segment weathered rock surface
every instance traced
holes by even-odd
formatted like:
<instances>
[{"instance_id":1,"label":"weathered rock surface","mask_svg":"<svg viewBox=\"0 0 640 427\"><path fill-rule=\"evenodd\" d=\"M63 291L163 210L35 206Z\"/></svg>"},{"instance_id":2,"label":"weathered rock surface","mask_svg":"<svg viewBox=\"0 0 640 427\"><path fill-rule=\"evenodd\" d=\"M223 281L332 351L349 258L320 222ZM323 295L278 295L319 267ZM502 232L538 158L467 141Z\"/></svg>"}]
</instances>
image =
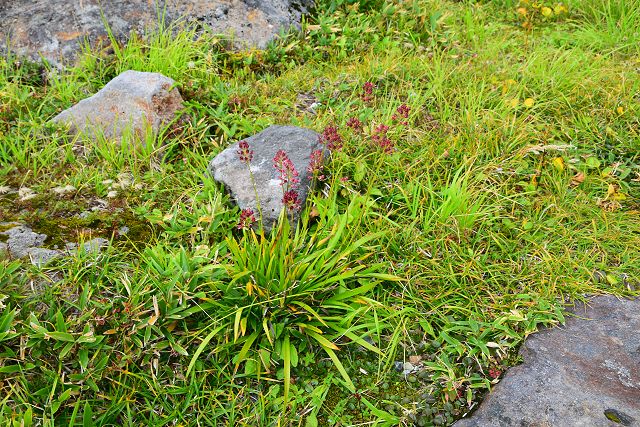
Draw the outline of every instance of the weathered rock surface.
<instances>
[{"instance_id":1,"label":"weathered rock surface","mask_svg":"<svg viewBox=\"0 0 640 427\"><path fill-rule=\"evenodd\" d=\"M0 234L7 237L6 242L0 242L0 260L7 255L13 258L29 258L34 265L42 266L46 264L50 261L61 256L74 254L78 252L97 254L105 247L109 244L109 240L102 238L95 238L83 243L80 247L75 243L67 243L64 249L53 249L42 247L47 239L47 235L35 232L27 225L16 223L0 223L5 230L0 232Z\"/></svg>"},{"instance_id":2,"label":"weathered rock surface","mask_svg":"<svg viewBox=\"0 0 640 427\"><path fill-rule=\"evenodd\" d=\"M620 300L612 296L600 296L591 300L588 305L572 309L579 318L568 318L565 327L544 330L529 337L520 351L525 363L509 370L503 379L488 396L471 418L458 421L455 427L499 427L504 426L569 427L640 426L640 299L630 300Z\"/></svg>"},{"instance_id":3,"label":"weathered rock surface","mask_svg":"<svg viewBox=\"0 0 640 427\"><path fill-rule=\"evenodd\" d=\"M14 258L22 258L26 257L30 258L33 264L38 265L42 265L59 256L59 251L49 249L40 247L47 240L47 235L36 233L26 226L17 224L16 226L8 229L0 233L7 236L6 249L10 256Z\"/></svg>"},{"instance_id":4,"label":"weathered rock surface","mask_svg":"<svg viewBox=\"0 0 640 427\"><path fill-rule=\"evenodd\" d=\"M160 15L167 24L180 19L210 28L217 33L233 33L238 40L252 46L262 47L278 33L280 28L298 24L301 16L314 4L312 0L116 0L1 0L0 5L0 51L7 51L6 40L10 39L10 50L37 60L40 54L52 64L60 65L77 54L81 42L87 38L92 45L108 39L102 18L101 12L116 38L122 42L132 31L142 34L145 29L156 25Z\"/></svg>"},{"instance_id":5,"label":"weathered rock surface","mask_svg":"<svg viewBox=\"0 0 640 427\"><path fill-rule=\"evenodd\" d=\"M311 175L307 170L310 164L312 152L324 148L319 139L320 135L312 130L291 126L271 126L263 131L245 140L254 152L250 167L256 185L255 192L253 186L249 169L246 164L240 161L238 154L239 143L233 144L216 156L210 163L208 169L216 181L223 183L230 192L232 197L241 209L252 209L255 213L258 220L258 206L256 202L256 191L258 196L262 211L265 231L270 231L277 219L284 206L282 202L283 193L279 178L279 174L274 167L273 160L278 150L284 150L289 157L299 174L298 196L302 206L307 197L311 183Z\"/></svg>"},{"instance_id":6,"label":"weathered rock surface","mask_svg":"<svg viewBox=\"0 0 640 427\"><path fill-rule=\"evenodd\" d=\"M53 118L53 122L70 124L72 132L81 132L93 136L102 134L109 139L113 138L120 139L125 132L134 132L143 142L149 129L155 134L165 125L174 119L179 111L183 106L183 101L178 90L173 87L175 81L158 73L141 72L129 70L117 76L94 95L81 101Z\"/></svg>"}]
</instances>

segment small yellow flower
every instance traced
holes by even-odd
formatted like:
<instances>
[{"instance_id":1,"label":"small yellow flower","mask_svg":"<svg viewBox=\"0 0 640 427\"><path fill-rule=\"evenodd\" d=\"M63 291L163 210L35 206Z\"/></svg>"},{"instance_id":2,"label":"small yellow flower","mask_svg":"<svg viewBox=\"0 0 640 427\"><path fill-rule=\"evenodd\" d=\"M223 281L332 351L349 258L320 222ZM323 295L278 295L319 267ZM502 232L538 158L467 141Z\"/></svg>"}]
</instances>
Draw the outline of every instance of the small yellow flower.
<instances>
[{"instance_id":1,"label":"small yellow flower","mask_svg":"<svg viewBox=\"0 0 640 427\"><path fill-rule=\"evenodd\" d=\"M519 104L519 100L518 98L514 98L509 101L509 105L514 108L516 108Z\"/></svg>"},{"instance_id":2,"label":"small yellow flower","mask_svg":"<svg viewBox=\"0 0 640 427\"><path fill-rule=\"evenodd\" d=\"M527 14L527 9L523 7L521 7L516 10L518 14L522 16L526 16Z\"/></svg>"},{"instance_id":3,"label":"small yellow flower","mask_svg":"<svg viewBox=\"0 0 640 427\"><path fill-rule=\"evenodd\" d=\"M551 8L547 7L543 7L541 10L542 15L547 18L553 15L553 12Z\"/></svg>"},{"instance_id":4,"label":"small yellow flower","mask_svg":"<svg viewBox=\"0 0 640 427\"><path fill-rule=\"evenodd\" d=\"M533 98L526 98L523 103L525 107L529 108L533 107L534 103L534 102Z\"/></svg>"},{"instance_id":5,"label":"small yellow flower","mask_svg":"<svg viewBox=\"0 0 640 427\"><path fill-rule=\"evenodd\" d=\"M620 115L624 114L624 108L622 106L618 106L616 109L617 113Z\"/></svg>"}]
</instances>

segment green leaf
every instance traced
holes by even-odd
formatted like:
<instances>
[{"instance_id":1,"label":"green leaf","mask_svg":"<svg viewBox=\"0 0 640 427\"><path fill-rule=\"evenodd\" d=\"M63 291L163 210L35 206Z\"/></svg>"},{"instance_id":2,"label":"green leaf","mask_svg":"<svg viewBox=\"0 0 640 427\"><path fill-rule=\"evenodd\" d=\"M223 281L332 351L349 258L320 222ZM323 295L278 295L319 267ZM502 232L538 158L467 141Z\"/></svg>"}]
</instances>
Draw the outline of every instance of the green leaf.
<instances>
[{"instance_id":1,"label":"green leaf","mask_svg":"<svg viewBox=\"0 0 640 427\"><path fill-rule=\"evenodd\" d=\"M305 427L318 427L318 421L316 416L313 413L308 415L305 421Z\"/></svg>"},{"instance_id":2,"label":"green leaf","mask_svg":"<svg viewBox=\"0 0 640 427\"><path fill-rule=\"evenodd\" d=\"M93 419L92 410L90 405L88 401L87 401L84 406L83 417L83 427L93 427Z\"/></svg>"},{"instance_id":3,"label":"green leaf","mask_svg":"<svg viewBox=\"0 0 640 427\"><path fill-rule=\"evenodd\" d=\"M597 157L591 156L586 159L586 165L590 168L594 169L600 167L601 163L599 159Z\"/></svg>"},{"instance_id":4,"label":"green leaf","mask_svg":"<svg viewBox=\"0 0 640 427\"><path fill-rule=\"evenodd\" d=\"M200 344L196 350L189 364L186 372L185 377L188 377L196 362L201 353L202 353L213 337L221 331L225 327L222 325L210 332L204 339Z\"/></svg>"},{"instance_id":5,"label":"green leaf","mask_svg":"<svg viewBox=\"0 0 640 427\"><path fill-rule=\"evenodd\" d=\"M246 340L240 351L236 357L236 363L235 370L237 370L240 365L246 358L246 356L254 341L255 341L259 334L258 332L255 332L249 336Z\"/></svg>"},{"instance_id":6,"label":"green leaf","mask_svg":"<svg viewBox=\"0 0 640 427\"><path fill-rule=\"evenodd\" d=\"M298 363L298 353L296 348L293 344L290 346L291 362L291 363L293 367L297 367Z\"/></svg>"},{"instance_id":7,"label":"green leaf","mask_svg":"<svg viewBox=\"0 0 640 427\"><path fill-rule=\"evenodd\" d=\"M284 406L286 407L288 401L290 385L291 375L290 377L291 364L290 341L289 335L285 335L282 345L283 362L284 376Z\"/></svg>"},{"instance_id":8,"label":"green leaf","mask_svg":"<svg viewBox=\"0 0 640 427\"><path fill-rule=\"evenodd\" d=\"M46 332L44 337L48 337L53 339L57 341L70 342L75 342L75 339L72 334L63 332L52 331L50 332Z\"/></svg>"},{"instance_id":9,"label":"green leaf","mask_svg":"<svg viewBox=\"0 0 640 427\"><path fill-rule=\"evenodd\" d=\"M346 382L349 389L352 393L355 392L355 386L349 376L344 367L333 350L327 347L323 347L324 349L332 360L334 364L343 378Z\"/></svg>"},{"instance_id":10,"label":"green leaf","mask_svg":"<svg viewBox=\"0 0 640 427\"><path fill-rule=\"evenodd\" d=\"M364 178L367 169L365 161L361 161L356 164L354 176L354 180L356 183L360 183Z\"/></svg>"}]
</instances>

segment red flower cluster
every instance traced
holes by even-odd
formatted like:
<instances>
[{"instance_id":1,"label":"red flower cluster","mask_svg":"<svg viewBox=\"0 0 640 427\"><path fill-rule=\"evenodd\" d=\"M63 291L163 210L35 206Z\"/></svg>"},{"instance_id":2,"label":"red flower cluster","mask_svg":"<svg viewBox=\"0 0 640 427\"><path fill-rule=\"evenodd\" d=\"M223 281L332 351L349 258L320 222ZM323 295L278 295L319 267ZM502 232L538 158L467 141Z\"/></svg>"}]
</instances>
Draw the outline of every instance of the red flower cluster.
<instances>
[{"instance_id":1,"label":"red flower cluster","mask_svg":"<svg viewBox=\"0 0 640 427\"><path fill-rule=\"evenodd\" d=\"M489 371L489 376L493 379L499 378L502 373L502 371L496 368L490 368Z\"/></svg>"},{"instance_id":2,"label":"red flower cluster","mask_svg":"<svg viewBox=\"0 0 640 427\"><path fill-rule=\"evenodd\" d=\"M333 126L326 126L320 138L320 142L326 145L329 150L333 151L337 151L341 149L343 145L342 144L342 137L338 132L338 128Z\"/></svg>"},{"instance_id":3,"label":"red flower cluster","mask_svg":"<svg viewBox=\"0 0 640 427\"><path fill-rule=\"evenodd\" d=\"M391 154L394 150L393 142L388 138L387 133L389 129L389 126L381 124L374 128L373 134L371 137L374 142L380 147L381 147L386 154Z\"/></svg>"},{"instance_id":4,"label":"red flower cluster","mask_svg":"<svg viewBox=\"0 0 640 427\"><path fill-rule=\"evenodd\" d=\"M237 227L239 229L246 229L250 228L252 224L256 221L254 213L252 209L243 209L241 212L239 221Z\"/></svg>"},{"instance_id":5,"label":"red flower cluster","mask_svg":"<svg viewBox=\"0 0 640 427\"><path fill-rule=\"evenodd\" d=\"M291 212L295 211L300 207L300 203L298 193L294 190L289 190L284 193L282 201L285 207Z\"/></svg>"},{"instance_id":6,"label":"red flower cluster","mask_svg":"<svg viewBox=\"0 0 640 427\"><path fill-rule=\"evenodd\" d=\"M315 150L311 153L309 167L308 165L307 171L312 174L315 175L321 172L323 164L323 151L318 149L319 150Z\"/></svg>"},{"instance_id":7,"label":"red flower cluster","mask_svg":"<svg viewBox=\"0 0 640 427\"><path fill-rule=\"evenodd\" d=\"M392 120L398 122L399 122L403 125L407 126L409 122L405 119L408 119L410 111L410 107L405 104L403 104L398 107L396 111L397 113L392 116Z\"/></svg>"},{"instance_id":8,"label":"red flower cluster","mask_svg":"<svg viewBox=\"0 0 640 427\"><path fill-rule=\"evenodd\" d=\"M294 165L284 150L279 150L274 157L273 162L275 168L280 174L280 181L283 191L282 203L286 207L288 211L292 212L298 209L301 205L298 194L295 190L299 184L298 173Z\"/></svg>"},{"instance_id":9,"label":"red flower cluster","mask_svg":"<svg viewBox=\"0 0 640 427\"><path fill-rule=\"evenodd\" d=\"M364 126L362 122L357 118L353 117L347 120L346 126L354 130L355 132L360 133L362 132Z\"/></svg>"},{"instance_id":10,"label":"red flower cluster","mask_svg":"<svg viewBox=\"0 0 640 427\"><path fill-rule=\"evenodd\" d=\"M284 150L279 150L276 154L273 160L273 164L275 169L280 173L280 185L289 189L293 189L296 188L299 182L298 175L299 175L295 167Z\"/></svg>"},{"instance_id":11,"label":"red flower cluster","mask_svg":"<svg viewBox=\"0 0 640 427\"><path fill-rule=\"evenodd\" d=\"M363 86L363 94L361 97L363 101L368 102L372 100L373 98L373 91L375 87L375 85L371 82L365 82Z\"/></svg>"},{"instance_id":12,"label":"red flower cluster","mask_svg":"<svg viewBox=\"0 0 640 427\"><path fill-rule=\"evenodd\" d=\"M249 149L249 144L245 141L241 141L239 144L239 148L237 152L240 161L249 164L252 160L254 151Z\"/></svg>"}]
</instances>

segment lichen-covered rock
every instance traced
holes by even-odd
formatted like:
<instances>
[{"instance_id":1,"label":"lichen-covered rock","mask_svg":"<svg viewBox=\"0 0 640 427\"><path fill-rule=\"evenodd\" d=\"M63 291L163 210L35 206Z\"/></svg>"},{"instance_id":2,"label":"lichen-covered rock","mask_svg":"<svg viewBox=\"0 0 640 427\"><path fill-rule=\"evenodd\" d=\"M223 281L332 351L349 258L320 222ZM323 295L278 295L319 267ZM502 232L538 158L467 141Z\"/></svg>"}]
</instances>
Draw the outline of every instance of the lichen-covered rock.
<instances>
[{"instance_id":1,"label":"lichen-covered rock","mask_svg":"<svg viewBox=\"0 0 640 427\"><path fill-rule=\"evenodd\" d=\"M7 236L5 251L13 258L29 258L34 265L40 266L61 255L60 251L41 247L47 238L45 234L36 233L25 225L18 224L0 233Z\"/></svg>"},{"instance_id":2,"label":"lichen-covered rock","mask_svg":"<svg viewBox=\"0 0 640 427\"><path fill-rule=\"evenodd\" d=\"M41 54L49 63L60 66L77 55L85 38L90 44L95 45L108 40L103 18L108 24L115 38L122 43L133 31L141 35L148 28L157 26L159 13L167 25L179 20L211 29L214 33L232 33L240 42L251 46L264 47L266 43L277 35L281 28L298 24L302 15L313 5L313 0L101 0L9 0L1 0L0 5L0 53L7 50L6 41L10 39L10 47L12 51L38 61Z\"/></svg>"},{"instance_id":3,"label":"lichen-covered rock","mask_svg":"<svg viewBox=\"0 0 640 427\"><path fill-rule=\"evenodd\" d=\"M507 427L534 426L557 427L579 426L592 427L640 426L640 299L631 300L619 299L613 296L600 296L573 310L578 317L568 318L565 327L548 329L532 335L527 339L520 352L524 360L523 364L510 369L471 417L455 423L455 427Z\"/></svg>"},{"instance_id":4,"label":"lichen-covered rock","mask_svg":"<svg viewBox=\"0 0 640 427\"><path fill-rule=\"evenodd\" d=\"M284 150L297 170L299 182L297 190L300 205L303 206L310 188L312 175L308 171L313 151L325 149L319 139L320 135L312 130L291 126L272 126L245 140L253 154L250 166L251 174L248 165L241 161L238 154L239 143L233 144L216 156L210 163L208 169L216 181L223 183L230 193L233 199L241 209L252 209L256 214L258 220L258 204L255 197L257 193L262 211L265 231L270 231L283 209L283 189L281 185L278 172L274 166L274 157L279 150ZM253 185L251 175L255 183L255 190Z\"/></svg>"},{"instance_id":5,"label":"lichen-covered rock","mask_svg":"<svg viewBox=\"0 0 640 427\"><path fill-rule=\"evenodd\" d=\"M117 76L94 95L81 101L53 118L52 122L68 124L72 132L81 132L93 136L101 135L110 139L120 139L125 132L133 132L142 142L146 138L148 130L157 134L163 126L172 121L183 106L183 101L178 90L174 86L173 80L158 73L141 72L129 70Z\"/></svg>"}]
</instances>

